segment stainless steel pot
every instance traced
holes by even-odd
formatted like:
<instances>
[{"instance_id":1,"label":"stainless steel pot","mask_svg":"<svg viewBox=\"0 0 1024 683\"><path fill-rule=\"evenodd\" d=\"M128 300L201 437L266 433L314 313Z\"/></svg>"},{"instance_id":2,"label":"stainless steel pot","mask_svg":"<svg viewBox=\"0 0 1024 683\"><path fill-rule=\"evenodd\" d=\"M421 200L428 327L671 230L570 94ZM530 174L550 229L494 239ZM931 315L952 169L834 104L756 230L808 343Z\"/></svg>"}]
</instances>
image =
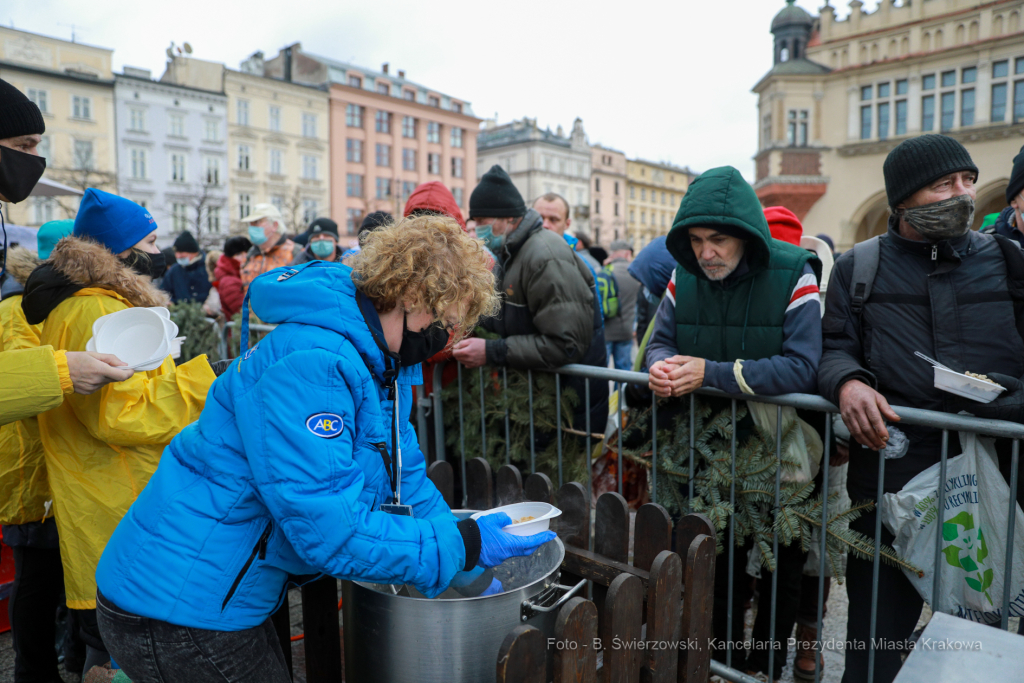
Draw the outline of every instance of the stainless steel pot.
<instances>
[{"instance_id":1,"label":"stainless steel pot","mask_svg":"<svg viewBox=\"0 0 1024 683\"><path fill-rule=\"evenodd\" d=\"M506 590L501 594L471 598L457 597L441 599L455 593L450 591L433 600L394 594L391 586L359 582L343 581L343 609L346 679L350 683L482 683L495 681L497 656L503 640L514 627L524 623L537 627L546 637L553 636L557 609L584 586L585 581L571 587L558 584L560 567L565 553L562 541L556 539L541 547L530 557L512 558L493 570Z\"/></svg>"}]
</instances>

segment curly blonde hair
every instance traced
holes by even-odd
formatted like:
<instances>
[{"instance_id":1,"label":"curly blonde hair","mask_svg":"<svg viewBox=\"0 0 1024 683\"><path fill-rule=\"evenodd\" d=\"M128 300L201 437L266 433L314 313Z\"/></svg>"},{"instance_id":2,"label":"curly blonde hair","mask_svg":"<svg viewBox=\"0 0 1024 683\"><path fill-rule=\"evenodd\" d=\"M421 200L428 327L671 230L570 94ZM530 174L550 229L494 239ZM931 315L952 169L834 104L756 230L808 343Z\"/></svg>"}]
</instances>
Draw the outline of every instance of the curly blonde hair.
<instances>
[{"instance_id":1,"label":"curly blonde hair","mask_svg":"<svg viewBox=\"0 0 1024 683\"><path fill-rule=\"evenodd\" d=\"M493 315L498 311L499 300L494 288L494 277L490 269L492 261L480 241L467 235L455 220L447 216L420 215L383 226L370 232L352 264L358 288L371 299L380 312L388 312L400 304L432 311L434 322L455 323L462 337L473 329L480 317Z\"/></svg>"}]
</instances>

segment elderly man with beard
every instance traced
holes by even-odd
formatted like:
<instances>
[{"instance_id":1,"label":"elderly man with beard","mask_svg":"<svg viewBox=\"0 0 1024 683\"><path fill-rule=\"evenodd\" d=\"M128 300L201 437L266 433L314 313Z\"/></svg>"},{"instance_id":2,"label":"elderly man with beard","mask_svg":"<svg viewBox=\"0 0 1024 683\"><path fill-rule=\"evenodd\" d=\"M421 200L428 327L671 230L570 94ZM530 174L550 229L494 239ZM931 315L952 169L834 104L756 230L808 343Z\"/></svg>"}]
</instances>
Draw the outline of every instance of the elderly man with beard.
<instances>
[{"instance_id":1,"label":"elderly man with beard","mask_svg":"<svg viewBox=\"0 0 1024 683\"><path fill-rule=\"evenodd\" d=\"M772 239L766 217L754 191L734 167L710 169L691 185L681 203L665 245L677 264L657 314L645 357L650 370L649 388L660 397L681 397L701 387L712 387L735 394L748 393L767 395L815 391L821 351L821 332L818 281L821 266L816 256L798 246ZM713 633L719 646L743 641L743 605L750 592L750 581L742 568L753 542L749 538L737 550L737 570L729 578L727 561L716 563ZM786 638L795 624L804 554L798 543L778 549L779 595L775 629L776 636L773 679L778 678L785 660ZM733 667L767 671L770 622L771 573L762 570L761 586L762 606L754 625L753 638L756 643L744 665L742 650L733 652ZM742 443L756 429L749 414L737 424L737 443ZM715 413L729 409L729 400L703 397ZM728 585L731 580L734 588L732 632L728 633ZM671 405L659 411L659 424L681 408ZM715 658L725 661L725 649L716 649Z\"/></svg>"}]
</instances>

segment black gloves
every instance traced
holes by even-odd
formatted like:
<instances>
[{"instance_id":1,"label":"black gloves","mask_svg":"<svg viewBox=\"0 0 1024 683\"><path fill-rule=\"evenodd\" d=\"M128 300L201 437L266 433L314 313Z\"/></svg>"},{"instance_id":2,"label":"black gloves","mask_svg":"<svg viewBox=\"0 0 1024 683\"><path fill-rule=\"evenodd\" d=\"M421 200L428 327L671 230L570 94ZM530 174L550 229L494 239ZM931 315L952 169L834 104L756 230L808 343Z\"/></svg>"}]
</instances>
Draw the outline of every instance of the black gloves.
<instances>
[{"instance_id":1,"label":"black gloves","mask_svg":"<svg viewBox=\"0 0 1024 683\"><path fill-rule=\"evenodd\" d=\"M1006 389L992 402L986 404L971 400L965 401L967 411L978 417L1016 422L1024 422L1024 382L1017 378L997 373L988 373L987 377Z\"/></svg>"}]
</instances>

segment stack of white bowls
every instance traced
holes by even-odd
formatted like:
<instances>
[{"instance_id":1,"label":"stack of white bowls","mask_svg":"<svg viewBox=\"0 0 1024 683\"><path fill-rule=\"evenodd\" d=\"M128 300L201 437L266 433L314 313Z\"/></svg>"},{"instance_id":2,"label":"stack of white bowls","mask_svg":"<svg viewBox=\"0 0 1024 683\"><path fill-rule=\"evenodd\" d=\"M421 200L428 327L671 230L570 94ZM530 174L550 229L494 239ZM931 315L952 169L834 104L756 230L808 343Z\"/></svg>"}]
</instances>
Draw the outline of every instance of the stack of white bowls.
<instances>
[{"instance_id":1,"label":"stack of white bowls","mask_svg":"<svg viewBox=\"0 0 1024 683\"><path fill-rule=\"evenodd\" d=\"M163 307L139 308L126 309L100 317L93 324L93 336L87 344L86 350L115 355L135 371L149 371L158 368L168 356L175 358L180 356L181 342L186 338L177 336L178 326L171 321L168 309Z\"/></svg>"}]
</instances>

